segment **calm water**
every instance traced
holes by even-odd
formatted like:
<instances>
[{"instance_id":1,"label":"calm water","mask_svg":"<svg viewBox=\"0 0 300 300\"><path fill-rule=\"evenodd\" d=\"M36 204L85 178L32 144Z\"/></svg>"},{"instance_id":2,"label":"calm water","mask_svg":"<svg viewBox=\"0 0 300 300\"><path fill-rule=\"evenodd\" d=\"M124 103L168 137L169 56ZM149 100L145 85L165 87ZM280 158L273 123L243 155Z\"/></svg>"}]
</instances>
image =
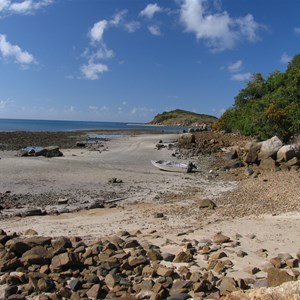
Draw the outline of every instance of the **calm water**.
<instances>
[{"instance_id":1,"label":"calm water","mask_svg":"<svg viewBox=\"0 0 300 300\"><path fill-rule=\"evenodd\" d=\"M12 119L0 119L0 132L23 131L63 131L86 130L92 130L96 129L103 130L123 130L134 129L157 130L163 130L167 132L173 132L180 131L188 129L184 127L162 126L149 126L142 124L132 124L117 122L107 122L73 121L44 120L34 120Z\"/></svg>"}]
</instances>

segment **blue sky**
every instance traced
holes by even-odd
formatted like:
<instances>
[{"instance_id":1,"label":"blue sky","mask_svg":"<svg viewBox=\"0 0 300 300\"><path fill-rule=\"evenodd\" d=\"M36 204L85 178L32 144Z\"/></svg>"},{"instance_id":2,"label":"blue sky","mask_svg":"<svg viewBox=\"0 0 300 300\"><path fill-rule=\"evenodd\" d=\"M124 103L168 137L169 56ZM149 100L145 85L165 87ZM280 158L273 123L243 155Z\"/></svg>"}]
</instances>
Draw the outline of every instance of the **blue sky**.
<instances>
[{"instance_id":1,"label":"blue sky","mask_svg":"<svg viewBox=\"0 0 300 300\"><path fill-rule=\"evenodd\" d=\"M254 73L260 72L265 76L276 70L284 71L294 55L299 53L300 37L300 0L167 0L155 1L133 0L0 0L0 118L79 120L141 122L150 121L157 113L178 108L219 116L234 103L234 98Z\"/></svg>"}]
</instances>

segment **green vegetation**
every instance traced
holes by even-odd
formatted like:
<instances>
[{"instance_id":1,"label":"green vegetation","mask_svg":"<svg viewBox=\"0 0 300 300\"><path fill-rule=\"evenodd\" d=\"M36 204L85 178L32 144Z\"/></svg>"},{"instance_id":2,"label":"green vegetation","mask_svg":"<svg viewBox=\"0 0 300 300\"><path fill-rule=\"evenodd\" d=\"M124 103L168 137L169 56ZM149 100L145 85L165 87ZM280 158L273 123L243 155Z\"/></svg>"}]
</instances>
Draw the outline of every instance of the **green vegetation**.
<instances>
[{"instance_id":1,"label":"green vegetation","mask_svg":"<svg viewBox=\"0 0 300 300\"><path fill-rule=\"evenodd\" d=\"M156 115L155 118L148 124L152 124L167 125L174 126L178 125L183 126L195 126L198 124L206 123L207 124L211 124L217 120L217 118L216 117L204 114L199 114L192 112L187 111L178 109L175 110L161 113Z\"/></svg>"},{"instance_id":2,"label":"green vegetation","mask_svg":"<svg viewBox=\"0 0 300 300\"><path fill-rule=\"evenodd\" d=\"M253 75L251 81L247 83L246 87L240 91L235 98L235 102L233 106L225 111L218 121L213 124L213 129L233 131L236 130L242 134L256 136L260 139L266 139L276 135L286 141L293 135L298 134L300 130L300 55L298 53L288 65L286 72L273 71L266 79L259 73Z\"/></svg>"}]
</instances>

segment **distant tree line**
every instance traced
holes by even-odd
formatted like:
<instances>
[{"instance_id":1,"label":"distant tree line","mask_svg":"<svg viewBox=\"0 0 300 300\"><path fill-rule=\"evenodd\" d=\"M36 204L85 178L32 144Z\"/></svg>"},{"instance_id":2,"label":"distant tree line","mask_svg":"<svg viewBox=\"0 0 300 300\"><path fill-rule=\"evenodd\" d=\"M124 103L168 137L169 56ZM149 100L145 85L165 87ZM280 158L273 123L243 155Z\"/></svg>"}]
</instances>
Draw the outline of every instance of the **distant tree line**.
<instances>
[{"instance_id":1,"label":"distant tree line","mask_svg":"<svg viewBox=\"0 0 300 300\"><path fill-rule=\"evenodd\" d=\"M285 72L275 71L265 78L259 73L253 74L251 79L235 98L235 102L233 106L225 111L225 113L213 124L213 129L231 131L238 131L242 134L255 136L262 140L276 135L286 142L291 136L300 133L300 53L292 59Z\"/></svg>"}]
</instances>

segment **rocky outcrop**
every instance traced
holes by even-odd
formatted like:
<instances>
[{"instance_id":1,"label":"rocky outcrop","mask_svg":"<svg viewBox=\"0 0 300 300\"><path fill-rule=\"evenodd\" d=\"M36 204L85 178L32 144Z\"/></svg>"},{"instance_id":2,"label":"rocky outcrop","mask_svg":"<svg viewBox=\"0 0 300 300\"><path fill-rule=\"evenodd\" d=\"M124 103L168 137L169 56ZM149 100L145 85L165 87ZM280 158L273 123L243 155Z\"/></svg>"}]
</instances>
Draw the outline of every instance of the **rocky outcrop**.
<instances>
[{"instance_id":1,"label":"rocky outcrop","mask_svg":"<svg viewBox=\"0 0 300 300\"><path fill-rule=\"evenodd\" d=\"M87 245L79 238L58 237L54 238L35 236L29 238L13 235L8 235L2 230L2 236L7 236L7 242L4 238L0 244L0 271L2 275L0 279L0 298L11 299L24 299L28 296L39 295L39 299L153 299L225 299L255 299L250 295L260 295L268 289L252 292L243 292L257 286L264 287L277 286L287 281L295 281L298 276L298 259L287 253L281 253L267 261L262 273L256 266L251 266L239 275L234 269L234 260L230 259L229 255L235 252L240 259L247 256L247 252L241 250L239 241L234 239L219 232L209 239L198 240L185 240L181 251L176 254L162 253L160 248L148 242L138 240L134 235L124 231L117 235L101 239L94 243ZM206 267L199 267L194 263L200 260L206 263ZM299 286L298 281L295 285Z\"/></svg>"}]
</instances>

